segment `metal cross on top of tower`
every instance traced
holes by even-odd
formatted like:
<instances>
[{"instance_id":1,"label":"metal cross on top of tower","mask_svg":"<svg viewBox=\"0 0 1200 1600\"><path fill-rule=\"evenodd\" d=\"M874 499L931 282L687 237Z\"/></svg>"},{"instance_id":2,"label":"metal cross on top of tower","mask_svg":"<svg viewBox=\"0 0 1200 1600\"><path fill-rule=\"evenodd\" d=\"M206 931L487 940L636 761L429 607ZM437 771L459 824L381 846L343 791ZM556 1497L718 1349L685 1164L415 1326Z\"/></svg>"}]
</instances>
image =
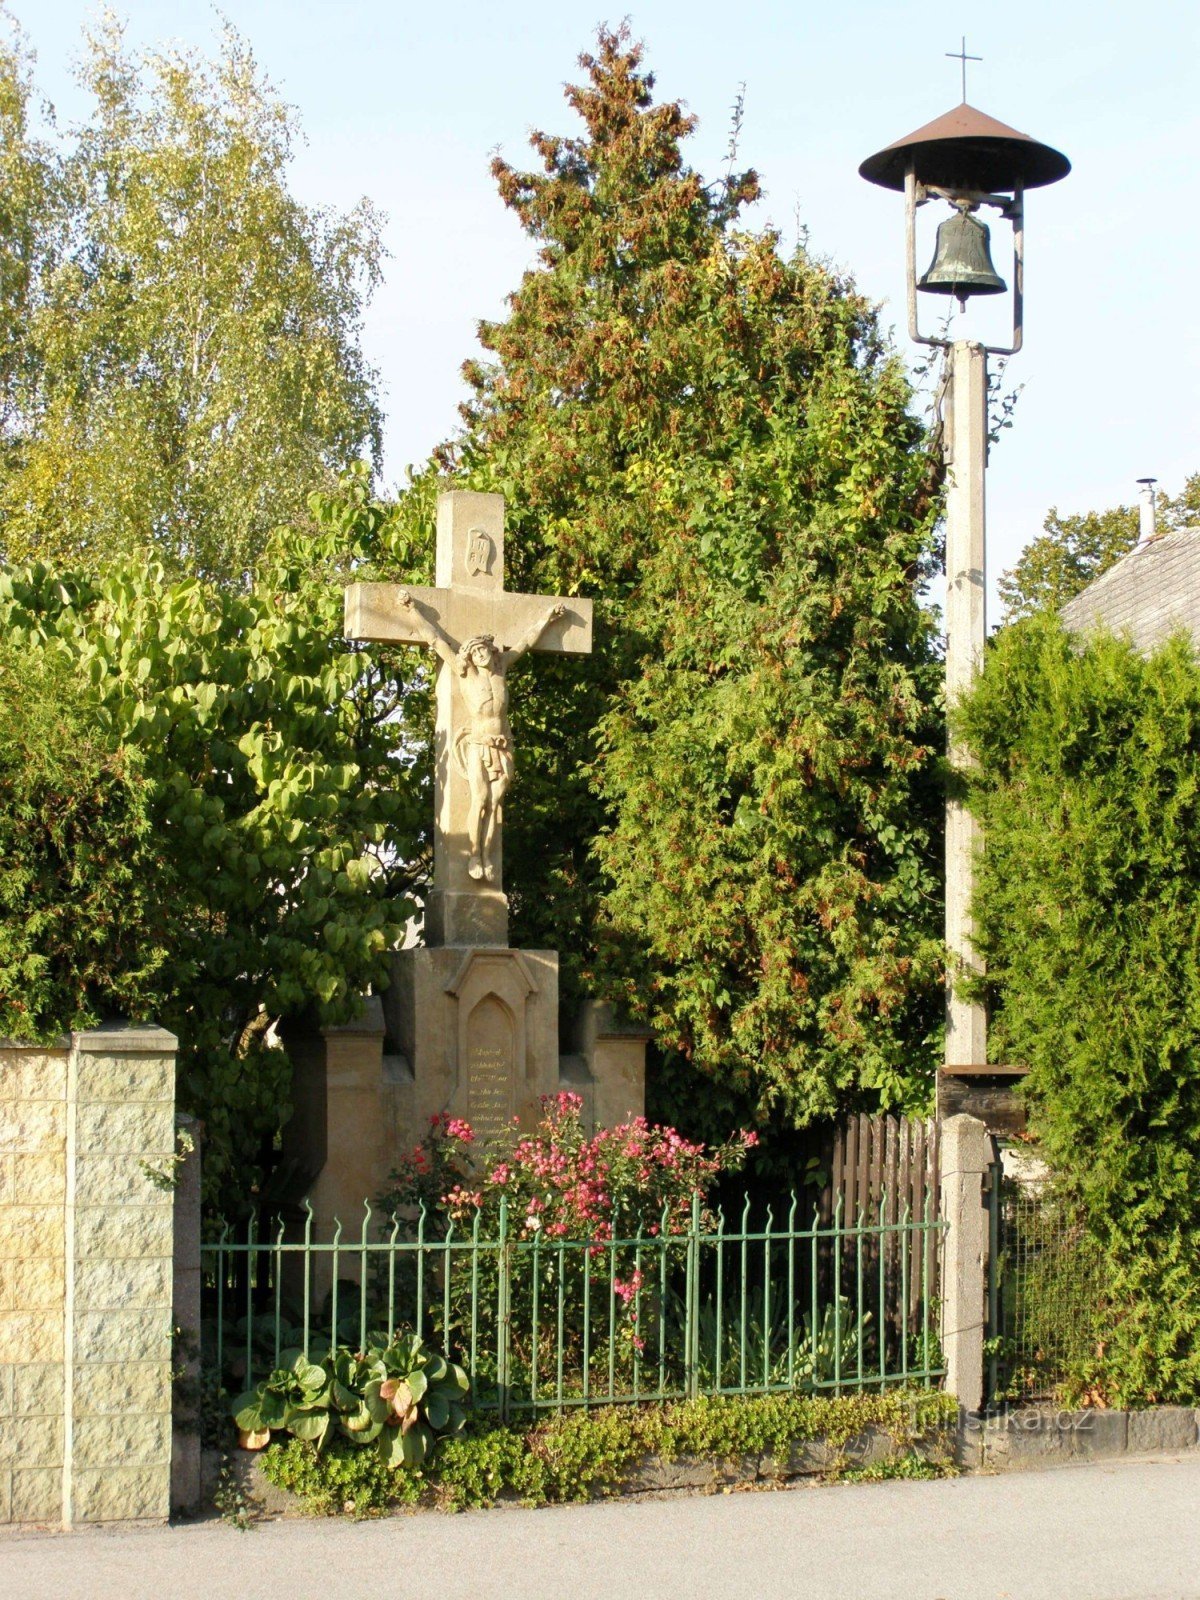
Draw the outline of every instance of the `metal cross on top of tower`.
<instances>
[{"instance_id":1,"label":"metal cross on top of tower","mask_svg":"<svg viewBox=\"0 0 1200 1600\"><path fill-rule=\"evenodd\" d=\"M962 80L962 98L964 105L967 101L966 86L966 65L968 61L982 61L983 57L967 54L965 46L965 36L961 38L960 52L945 52L947 58L960 60Z\"/></svg>"}]
</instances>

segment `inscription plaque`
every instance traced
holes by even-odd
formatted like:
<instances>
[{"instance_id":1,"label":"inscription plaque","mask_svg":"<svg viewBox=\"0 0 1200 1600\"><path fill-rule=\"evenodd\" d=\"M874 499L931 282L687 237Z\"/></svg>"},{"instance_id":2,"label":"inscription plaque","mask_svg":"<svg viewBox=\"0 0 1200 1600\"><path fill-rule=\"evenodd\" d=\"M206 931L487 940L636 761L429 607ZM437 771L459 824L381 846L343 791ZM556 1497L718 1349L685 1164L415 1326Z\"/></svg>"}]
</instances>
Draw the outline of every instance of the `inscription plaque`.
<instances>
[{"instance_id":1,"label":"inscription plaque","mask_svg":"<svg viewBox=\"0 0 1200 1600\"><path fill-rule=\"evenodd\" d=\"M513 1019L504 1004L493 995L479 1000L472 1012L467 1027L467 1058L466 1062L467 1116L479 1141L486 1143L505 1133L509 1128L514 1111L514 1083L517 1076Z\"/></svg>"}]
</instances>

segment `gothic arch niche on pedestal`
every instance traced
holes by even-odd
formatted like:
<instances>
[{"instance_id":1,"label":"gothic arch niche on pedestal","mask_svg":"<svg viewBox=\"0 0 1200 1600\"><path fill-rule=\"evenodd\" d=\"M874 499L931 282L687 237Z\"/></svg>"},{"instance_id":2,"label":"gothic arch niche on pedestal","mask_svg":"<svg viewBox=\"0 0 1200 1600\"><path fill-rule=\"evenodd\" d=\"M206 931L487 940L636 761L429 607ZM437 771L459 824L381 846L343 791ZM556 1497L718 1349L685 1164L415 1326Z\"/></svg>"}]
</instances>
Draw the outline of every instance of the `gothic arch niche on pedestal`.
<instances>
[{"instance_id":1,"label":"gothic arch niche on pedestal","mask_svg":"<svg viewBox=\"0 0 1200 1600\"><path fill-rule=\"evenodd\" d=\"M503 1133L528 1098L526 1083L534 1071L527 1047L527 1001L539 991L527 964L516 951L479 949L468 952L446 992L457 1003L454 1036L456 1103L483 1143Z\"/></svg>"},{"instance_id":2,"label":"gothic arch niche on pedestal","mask_svg":"<svg viewBox=\"0 0 1200 1600\"><path fill-rule=\"evenodd\" d=\"M514 1085L517 1074L515 1020L508 1006L496 994L487 994L476 1003L466 1020L465 1084L467 1107L467 1118L479 1138L489 1140L501 1134L511 1122L515 1109Z\"/></svg>"}]
</instances>

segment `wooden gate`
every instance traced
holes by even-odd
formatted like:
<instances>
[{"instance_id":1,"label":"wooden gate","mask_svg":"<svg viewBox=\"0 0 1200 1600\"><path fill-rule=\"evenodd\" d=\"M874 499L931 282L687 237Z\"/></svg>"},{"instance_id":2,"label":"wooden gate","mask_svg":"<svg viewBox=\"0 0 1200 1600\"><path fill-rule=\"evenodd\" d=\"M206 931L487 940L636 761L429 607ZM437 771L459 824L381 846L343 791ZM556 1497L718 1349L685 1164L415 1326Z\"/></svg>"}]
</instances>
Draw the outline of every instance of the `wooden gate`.
<instances>
[{"instance_id":1,"label":"wooden gate","mask_svg":"<svg viewBox=\"0 0 1200 1600\"><path fill-rule=\"evenodd\" d=\"M826 1137L821 1158L826 1177L817 1211L821 1226L833 1226L839 1205L843 1227L861 1220L896 1230L871 1243L867 1271L881 1273L881 1301L886 1302L890 1336L899 1337L903 1326L908 1338L918 1334L921 1307L938 1296L939 1269L938 1230L923 1234L924 1250L909 1252L909 1235L901 1230L905 1220L936 1222L940 1213L940 1143L938 1122L883 1114L851 1116ZM907 1319L900 1315L900 1305L907 1300Z\"/></svg>"},{"instance_id":2,"label":"wooden gate","mask_svg":"<svg viewBox=\"0 0 1200 1600\"><path fill-rule=\"evenodd\" d=\"M924 1220L928 1203L931 1217L937 1216L940 1177L938 1122L880 1114L870 1116L860 1113L830 1132L821 1155L826 1179L819 1202L822 1225L832 1222L837 1199L841 1197L843 1222L853 1222L861 1212L872 1221L878 1221L881 1202L886 1223L898 1223L906 1207L912 1220Z\"/></svg>"}]
</instances>

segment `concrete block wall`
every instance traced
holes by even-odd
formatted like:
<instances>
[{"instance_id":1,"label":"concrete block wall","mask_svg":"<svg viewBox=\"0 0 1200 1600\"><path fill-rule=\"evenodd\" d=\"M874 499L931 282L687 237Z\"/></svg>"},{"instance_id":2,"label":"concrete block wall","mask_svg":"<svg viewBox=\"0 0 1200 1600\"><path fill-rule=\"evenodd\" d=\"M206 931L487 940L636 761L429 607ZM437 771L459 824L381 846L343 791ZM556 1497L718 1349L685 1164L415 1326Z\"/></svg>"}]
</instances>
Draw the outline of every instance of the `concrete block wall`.
<instances>
[{"instance_id":1,"label":"concrete block wall","mask_svg":"<svg viewBox=\"0 0 1200 1600\"><path fill-rule=\"evenodd\" d=\"M64 1050L0 1047L0 1522L88 1522L165 1518L168 1512L171 1459L171 1367L175 1038L161 1029L114 1026L75 1035Z\"/></svg>"}]
</instances>

